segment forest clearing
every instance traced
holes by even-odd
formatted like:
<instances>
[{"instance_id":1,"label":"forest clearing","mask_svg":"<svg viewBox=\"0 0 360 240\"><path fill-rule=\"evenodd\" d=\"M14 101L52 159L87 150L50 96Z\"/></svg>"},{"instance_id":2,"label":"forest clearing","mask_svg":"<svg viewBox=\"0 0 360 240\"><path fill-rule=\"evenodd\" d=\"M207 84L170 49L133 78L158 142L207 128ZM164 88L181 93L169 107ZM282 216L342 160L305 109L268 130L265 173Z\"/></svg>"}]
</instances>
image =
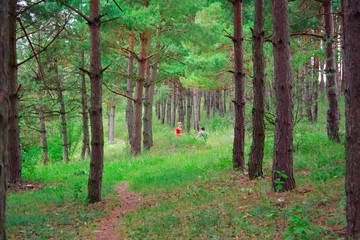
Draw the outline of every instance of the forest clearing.
<instances>
[{"instance_id":1,"label":"forest clearing","mask_svg":"<svg viewBox=\"0 0 360 240\"><path fill-rule=\"evenodd\" d=\"M346 0L271 0L203 0L197 1L159 0L0 0L0 239L360 239L360 40L360 1Z\"/></svg>"}]
</instances>

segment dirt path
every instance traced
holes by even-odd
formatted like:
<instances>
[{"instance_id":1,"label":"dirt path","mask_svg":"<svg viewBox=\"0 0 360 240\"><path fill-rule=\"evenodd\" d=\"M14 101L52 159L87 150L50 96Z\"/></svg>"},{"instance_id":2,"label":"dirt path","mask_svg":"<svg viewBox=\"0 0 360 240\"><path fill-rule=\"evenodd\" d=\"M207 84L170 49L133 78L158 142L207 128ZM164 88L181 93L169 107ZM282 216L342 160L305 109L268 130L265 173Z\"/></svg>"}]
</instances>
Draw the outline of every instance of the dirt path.
<instances>
[{"instance_id":1,"label":"dirt path","mask_svg":"<svg viewBox=\"0 0 360 240\"><path fill-rule=\"evenodd\" d=\"M118 222L120 218L124 216L128 212L134 210L137 206L139 202L139 197L136 193L128 191L128 182L122 182L115 187L118 192L117 197L118 195L119 205L113 208L109 216L108 216L100 222L95 223L98 227L93 231L93 235L95 240L113 240L122 239L125 237L120 235L120 232L118 228Z\"/></svg>"}]
</instances>

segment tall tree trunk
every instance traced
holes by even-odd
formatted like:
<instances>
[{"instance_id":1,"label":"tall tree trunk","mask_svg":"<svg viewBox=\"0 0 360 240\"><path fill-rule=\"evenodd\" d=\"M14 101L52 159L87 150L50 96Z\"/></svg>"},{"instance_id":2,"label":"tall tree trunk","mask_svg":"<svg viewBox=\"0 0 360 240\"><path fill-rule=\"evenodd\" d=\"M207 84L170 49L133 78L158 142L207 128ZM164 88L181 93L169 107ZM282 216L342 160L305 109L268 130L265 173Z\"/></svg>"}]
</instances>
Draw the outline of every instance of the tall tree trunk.
<instances>
[{"instance_id":1,"label":"tall tree trunk","mask_svg":"<svg viewBox=\"0 0 360 240\"><path fill-rule=\"evenodd\" d=\"M319 59L316 55L314 58L314 63L313 76L314 74L313 81L313 87L314 93L313 98L314 102L313 119L314 122L317 122L318 116L318 99L319 83L318 79L319 73Z\"/></svg>"},{"instance_id":2,"label":"tall tree trunk","mask_svg":"<svg viewBox=\"0 0 360 240\"><path fill-rule=\"evenodd\" d=\"M166 101L164 98L161 102L161 110L162 114L161 119L162 124L166 123L165 122L166 108Z\"/></svg>"},{"instance_id":3,"label":"tall tree trunk","mask_svg":"<svg viewBox=\"0 0 360 240\"><path fill-rule=\"evenodd\" d=\"M320 79L320 88L321 100L324 101L325 92L325 88L324 73L324 66L322 61L320 59L320 74L321 72Z\"/></svg>"},{"instance_id":4,"label":"tall tree trunk","mask_svg":"<svg viewBox=\"0 0 360 240\"><path fill-rule=\"evenodd\" d=\"M360 239L360 207L359 203L360 199L360 126L360 67L359 63L360 55L360 17L359 12L360 6L360 2L358 1L345 0L345 73L345 77L344 81L345 85L345 105L346 123L345 146L346 173L345 180L346 204L346 216L347 222L346 229L346 233L349 239Z\"/></svg>"},{"instance_id":5,"label":"tall tree trunk","mask_svg":"<svg viewBox=\"0 0 360 240\"><path fill-rule=\"evenodd\" d=\"M339 123L339 118L340 114L339 110L338 93L338 88L335 77L336 71L335 60L334 37L334 30L332 10L332 0L323 0L324 22L324 33L325 51L326 67L325 71L326 75L326 84L327 94L329 106L327 114L327 128L328 138L336 142L340 142Z\"/></svg>"},{"instance_id":6,"label":"tall tree trunk","mask_svg":"<svg viewBox=\"0 0 360 240\"><path fill-rule=\"evenodd\" d=\"M303 73L302 69L299 70L298 79L298 105L299 117L300 119L303 118L303 95L304 88L303 90L304 78L305 74Z\"/></svg>"},{"instance_id":7,"label":"tall tree trunk","mask_svg":"<svg viewBox=\"0 0 360 240\"><path fill-rule=\"evenodd\" d=\"M312 121L312 87L311 74L309 66L310 63L308 61L305 65L305 77L306 87L305 98L305 102L306 116L307 120Z\"/></svg>"},{"instance_id":8,"label":"tall tree trunk","mask_svg":"<svg viewBox=\"0 0 360 240\"><path fill-rule=\"evenodd\" d=\"M225 116L224 112L224 108L222 94L222 90L218 90L219 96L219 116L223 118Z\"/></svg>"},{"instance_id":9,"label":"tall tree trunk","mask_svg":"<svg viewBox=\"0 0 360 240\"><path fill-rule=\"evenodd\" d=\"M114 105L110 105L109 111L108 124L108 140L109 142L113 142L114 140L114 126L115 112L116 106Z\"/></svg>"},{"instance_id":10,"label":"tall tree trunk","mask_svg":"<svg viewBox=\"0 0 360 240\"><path fill-rule=\"evenodd\" d=\"M211 103L213 110L213 118L215 118L216 112L216 91L212 91L212 103Z\"/></svg>"},{"instance_id":11,"label":"tall tree trunk","mask_svg":"<svg viewBox=\"0 0 360 240\"><path fill-rule=\"evenodd\" d=\"M172 97L173 106L172 111L172 118L171 123L173 127L175 127L176 115L176 105L177 101L176 94L176 87L174 84L173 88Z\"/></svg>"},{"instance_id":12,"label":"tall tree trunk","mask_svg":"<svg viewBox=\"0 0 360 240\"><path fill-rule=\"evenodd\" d=\"M9 145L8 143L9 151L9 178L10 182L17 183L21 181L21 172L22 168L21 163L20 138L19 134L20 130L19 123L18 100L19 102L18 87L17 71L18 69L17 65L16 42L16 10L17 0L10 0L9 3L9 69L8 81L9 101L9 133L8 137Z\"/></svg>"},{"instance_id":13,"label":"tall tree trunk","mask_svg":"<svg viewBox=\"0 0 360 240\"><path fill-rule=\"evenodd\" d=\"M224 113L225 115L227 110L226 107L226 99L227 97L226 96L227 90L225 90L223 91L224 95L223 93L224 98L223 101L224 109Z\"/></svg>"},{"instance_id":14,"label":"tall tree trunk","mask_svg":"<svg viewBox=\"0 0 360 240\"><path fill-rule=\"evenodd\" d=\"M191 99L191 90L189 89L187 89L187 126L186 124L187 129L187 133L190 133L191 125L191 114L192 110Z\"/></svg>"},{"instance_id":15,"label":"tall tree trunk","mask_svg":"<svg viewBox=\"0 0 360 240\"><path fill-rule=\"evenodd\" d=\"M273 190L284 191L289 191L295 188L295 180L293 174L293 112L291 75L290 54L290 44L289 23L288 4L288 0L272 0L273 35L274 69L274 87L276 99L275 133L274 142L274 155L272 181ZM281 189L278 187L279 181L284 183L280 183ZM285 178L283 174L287 176Z\"/></svg>"},{"instance_id":16,"label":"tall tree trunk","mask_svg":"<svg viewBox=\"0 0 360 240\"><path fill-rule=\"evenodd\" d=\"M54 67L57 80L56 78L56 80L58 96L58 101L60 108L61 131L62 135L63 158L63 162L65 162L65 163L69 162L68 145L67 130L66 115L65 106L63 98L63 91L61 85L60 79L59 79L57 62L55 62L55 66Z\"/></svg>"},{"instance_id":17,"label":"tall tree trunk","mask_svg":"<svg viewBox=\"0 0 360 240\"><path fill-rule=\"evenodd\" d=\"M198 90L194 88L193 91L193 114L194 124L194 128L196 131L197 133L199 130L199 126L198 109L198 100L197 102L198 94Z\"/></svg>"},{"instance_id":18,"label":"tall tree trunk","mask_svg":"<svg viewBox=\"0 0 360 240\"><path fill-rule=\"evenodd\" d=\"M103 167L104 145L103 120L102 107L102 83L103 71L101 65L100 35L100 27L101 23L100 16L100 0L90 0L90 20L89 24L90 36L90 67L91 95L90 117L91 129L91 151L90 170L88 184L88 194L89 202L92 203L101 201L101 191Z\"/></svg>"},{"instance_id":19,"label":"tall tree trunk","mask_svg":"<svg viewBox=\"0 0 360 240\"><path fill-rule=\"evenodd\" d=\"M167 115L166 120L167 124L169 124L170 126L171 120L171 98L172 97L168 96L167 105Z\"/></svg>"},{"instance_id":20,"label":"tall tree trunk","mask_svg":"<svg viewBox=\"0 0 360 240\"><path fill-rule=\"evenodd\" d=\"M198 90L197 93L198 91L198 95L197 99L199 100L197 100L198 106L197 104L198 108L198 112L197 110L198 114L198 121L201 121L201 103L202 95L201 91Z\"/></svg>"},{"instance_id":21,"label":"tall tree trunk","mask_svg":"<svg viewBox=\"0 0 360 240\"><path fill-rule=\"evenodd\" d=\"M145 79L146 63L147 46L148 46L147 42L150 36L150 29L145 29L140 35L140 51L139 56L140 60L138 62L138 68L137 72L138 78L136 81L135 92L135 98L136 100L134 104L134 130L133 135L134 139L131 152L135 156L141 154L141 141L142 119L142 113L143 91L143 87Z\"/></svg>"},{"instance_id":22,"label":"tall tree trunk","mask_svg":"<svg viewBox=\"0 0 360 240\"><path fill-rule=\"evenodd\" d=\"M211 91L207 91L206 93L207 97L206 102L205 106L206 104L207 119L211 118L210 117L210 113L211 107L210 102L211 104Z\"/></svg>"},{"instance_id":23,"label":"tall tree trunk","mask_svg":"<svg viewBox=\"0 0 360 240\"><path fill-rule=\"evenodd\" d=\"M179 89L178 102L178 122L182 122L182 123L184 122L183 105L183 94L181 90L182 89Z\"/></svg>"},{"instance_id":24,"label":"tall tree trunk","mask_svg":"<svg viewBox=\"0 0 360 240\"><path fill-rule=\"evenodd\" d=\"M216 90L215 95L215 102L216 110L219 110L220 108L220 100L219 102L220 98L219 93L220 90Z\"/></svg>"},{"instance_id":25,"label":"tall tree trunk","mask_svg":"<svg viewBox=\"0 0 360 240\"><path fill-rule=\"evenodd\" d=\"M233 0L234 22L234 50L235 66L234 70L235 82L235 125L234 132L233 155L233 168L242 170L245 166L244 155L245 131L245 100L244 95L245 91L244 89L245 85L244 81L245 77L243 61L243 33L242 4L242 0Z\"/></svg>"},{"instance_id":26,"label":"tall tree trunk","mask_svg":"<svg viewBox=\"0 0 360 240\"><path fill-rule=\"evenodd\" d=\"M208 98L207 91L203 91L204 99L203 110L206 110L207 108L207 104L206 106L207 100L207 96Z\"/></svg>"},{"instance_id":27,"label":"tall tree trunk","mask_svg":"<svg viewBox=\"0 0 360 240\"><path fill-rule=\"evenodd\" d=\"M131 99L127 99L126 112L126 117L130 146L134 146L134 139L133 135L134 131L134 110L133 108L134 104L132 100ZM131 97L133 97L133 66L134 58L129 52L128 57L128 65L127 70L128 74L127 81L127 95ZM134 31L130 31L129 34L129 51L133 51L134 49Z\"/></svg>"},{"instance_id":28,"label":"tall tree trunk","mask_svg":"<svg viewBox=\"0 0 360 240\"><path fill-rule=\"evenodd\" d=\"M234 104L231 100L229 104L230 113L230 117L232 121L234 118Z\"/></svg>"},{"instance_id":29,"label":"tall tree trunk","mask_svg":"<svg viewBox=\"0 0 360 240\"><path fill-rule=\"evenodd\" d=\"M160 105L161 107L161 100L157 100L156 105L157 103L156 109L157 107L158 120L162 119L161 118L161 112L160 107L161 109Z\"/></svg>"},{"instance_id":30,"label":"tall tree trunk","mask_svg":"<svg viewBox=\"0 0 360 240\"><path fill-rule=\"evenodd\" d=\"M85 158L85 155L90 156L90 152L89 131L89 121L87 97L86 81L85 74L82 70L81 72L81 97L82 113L81 111L82 116L83 136L82 145L81 158ZM85 69L85 55L83 46L82 45L81 54L81 67Z\"/></svg>"},{"instance_id":31,"label":"tall tree trunk","mask_svg":"<svg viewBox=\"0 0 360 240\"><path fill-rule=\"evenodd\" d=\"M263 175L262 166L264 151L265 132L264 111L265 82L264 79L264 56L263 52L264 34L264 17L265 5L264 0L255 0L255 15L253 35L253 44L252 48L253 52L253 65L254 73L253 84L254 98L252 114L253 125L252 140L253 140L249 157L249 178L254 179Z\"/></svg>"},{"instance_id":32,"label":"tall tree trunk","mask_svg":"<svg viewBox=\"0 0 360 240\"><path fill-rule=\"evenodd\" d=\"M345 47L345 16L344 12L345 8L344 0L340 0L341 18L341 50L344 55ZM341 76L342 82L340 90L341 93L344 94L345 88L345 81L344 83L345 77L345 63L344 56L341 62L341 71L342 75Z\"/></svg>"},{"instance_id":33,"label":"tall tree trunk","mask_svg":"<svg viewBox=\"0 0 360 240\"><path fill-rule=\"evenodd\" d=\"M6 230L6 203L7 181L8 148L8 142L9 127L8 123L9 115L8 83L9 79L10 80L8 75L9 59L8 18L8 0L0 0L0 68L0 134L0 239L4 240L7 239Z\"/></svg>"}]
</instances>

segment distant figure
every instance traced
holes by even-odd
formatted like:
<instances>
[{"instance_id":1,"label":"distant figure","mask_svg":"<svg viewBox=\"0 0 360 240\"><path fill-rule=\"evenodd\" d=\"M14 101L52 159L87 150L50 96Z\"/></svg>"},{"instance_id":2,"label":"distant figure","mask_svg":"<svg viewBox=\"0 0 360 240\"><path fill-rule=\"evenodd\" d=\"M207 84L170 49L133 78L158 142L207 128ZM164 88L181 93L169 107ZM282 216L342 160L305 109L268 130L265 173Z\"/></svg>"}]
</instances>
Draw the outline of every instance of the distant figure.
<instances>
[{"instance_id":1,"label":"distant figure","mask_svg":"<svg viewBox=\"0 0 360 240\"><path fill-rule=\"evenodd\" d=\"M178 126L175 131L175 136L181 136L183 131L182 127L182 123L180 122L178 122L177 126L178 124Z\"/></svg>"},{"instance_id":2,"label":"distant figure","mask_svg":"<svg viewBox=\"0 0 360 240\"><path fill-rule=\"evenodd\" d=\"M204 127L201 127L201 129L198 133L198 134L197 138L201 138L204 139L205 143L208 136L207 132L206 132Z\"/></svg>"}]
</instances>

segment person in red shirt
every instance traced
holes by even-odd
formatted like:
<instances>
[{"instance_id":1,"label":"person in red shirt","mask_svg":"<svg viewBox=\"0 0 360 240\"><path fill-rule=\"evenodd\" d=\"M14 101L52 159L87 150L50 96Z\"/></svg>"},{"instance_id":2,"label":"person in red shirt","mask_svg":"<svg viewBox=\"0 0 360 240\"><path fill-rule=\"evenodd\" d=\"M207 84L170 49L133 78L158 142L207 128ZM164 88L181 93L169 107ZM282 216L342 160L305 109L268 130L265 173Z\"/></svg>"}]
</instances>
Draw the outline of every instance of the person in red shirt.
<instances>
[{"instance_id":1,"label":"person in red shirt","mask_svg":"<svg viewBox=\"0 0 360 240\"><path fill-rule=\"evenodd\" d=\"M175 136L181 136L183 131L182 127L182 123L180 122L178 122L178 126L175 131Z\"/></svg>"}]
</instances>

